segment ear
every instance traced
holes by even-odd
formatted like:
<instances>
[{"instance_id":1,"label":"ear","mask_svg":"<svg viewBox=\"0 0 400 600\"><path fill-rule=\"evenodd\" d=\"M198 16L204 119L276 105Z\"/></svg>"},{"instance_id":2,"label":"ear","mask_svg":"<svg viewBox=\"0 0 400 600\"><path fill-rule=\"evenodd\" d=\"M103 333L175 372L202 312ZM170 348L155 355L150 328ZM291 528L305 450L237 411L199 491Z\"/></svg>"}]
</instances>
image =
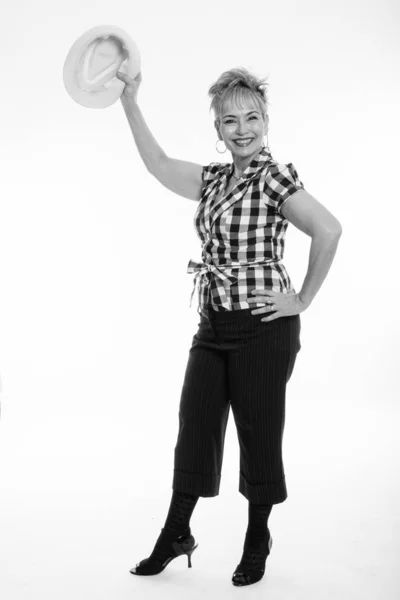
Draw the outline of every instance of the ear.
<instances>
[{"instance_id":1,"label":"ear","mask_svg":"<svg viewBox=\"0 0 400 600\"><path fill-rule=\"evenodd\" d=\"M214 120L214 125L216 130L218 134L219 139L223 139L222 138L219 131L219 125L217 120Z\"/></svg>"},{"instance_id":2,"label":"ear","mask_svg":"<svg viewBox=\"0 0 400 600\"><path fill-rule=\"evenodd\" d=\"M264 129L266 135L268 133L269 123L269 116L267 115L265 115L265 127Z\"/></svg>"}]
</instances>

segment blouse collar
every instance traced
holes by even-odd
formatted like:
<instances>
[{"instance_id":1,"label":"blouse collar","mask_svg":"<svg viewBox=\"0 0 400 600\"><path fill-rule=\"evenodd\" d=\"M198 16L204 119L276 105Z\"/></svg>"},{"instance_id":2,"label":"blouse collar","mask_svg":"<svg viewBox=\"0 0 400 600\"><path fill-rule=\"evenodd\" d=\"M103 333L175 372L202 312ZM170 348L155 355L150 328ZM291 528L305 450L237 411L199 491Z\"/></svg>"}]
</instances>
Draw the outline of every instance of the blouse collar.
<instances>
[{"instance_id":1,"label":"blouse collar","mask_svg":"<svg viewBox=\"0 0 400 600\"><path fill-rule=\"evenodd\" d=\"M264 145L259 152L253 159L242 174L240 179L247 179L253 177L258 171L264 167L266 163L273 160L272 155ZM235 166L233 162L226 165L227 173L229 177L235 174Z\"/></svg>"}]
</instances>

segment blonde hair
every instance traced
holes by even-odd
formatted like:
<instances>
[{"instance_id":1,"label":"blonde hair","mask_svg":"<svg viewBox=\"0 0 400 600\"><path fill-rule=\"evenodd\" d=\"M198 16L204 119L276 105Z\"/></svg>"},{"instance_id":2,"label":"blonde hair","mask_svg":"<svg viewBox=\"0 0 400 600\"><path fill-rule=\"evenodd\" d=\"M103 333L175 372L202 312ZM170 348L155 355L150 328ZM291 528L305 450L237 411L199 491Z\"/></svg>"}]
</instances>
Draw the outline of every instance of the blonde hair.
<instances>
[{"instance_id":1,"label":"blonde hair","mask_svg":"<svg viewBox=\"0 0 400 600\"><path fill-rule=\"evenodd\" d=\"M269 85L265 81L267 77L260 79L253 75L246 69L242 67L237 67L222 73L218 79L209 89L208 94L212 99L210 107L210 111L214 109L215 119L218 125L220 124L223 106L226 100L233 100L239 105L243 105L243 101L250 98L258 105L264 121L267 113L268 101L265 87Z\"/></svg>"}]
</instances>

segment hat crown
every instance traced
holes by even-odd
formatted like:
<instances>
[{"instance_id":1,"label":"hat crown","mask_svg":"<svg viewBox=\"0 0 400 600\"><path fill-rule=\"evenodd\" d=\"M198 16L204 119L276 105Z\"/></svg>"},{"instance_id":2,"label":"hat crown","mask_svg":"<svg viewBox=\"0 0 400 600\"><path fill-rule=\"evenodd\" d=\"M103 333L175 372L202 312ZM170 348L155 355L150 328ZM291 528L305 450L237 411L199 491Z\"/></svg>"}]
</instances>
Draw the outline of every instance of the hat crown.
<instances>
[{"instance_id":1,"label":"hat crown","mask_svg":"<svg viewBox=\"0 0 400 600\"><path fill-rule=\"evenodd\" d=\"M105 83L109 81L110 77L114 77L124 61L129 57L123 45L117 38L110 38L106 39L98 39L89 44L82 56L79 72L81 86L88 91L98 90L103 87Z\"/></svg>"}]
</instances>

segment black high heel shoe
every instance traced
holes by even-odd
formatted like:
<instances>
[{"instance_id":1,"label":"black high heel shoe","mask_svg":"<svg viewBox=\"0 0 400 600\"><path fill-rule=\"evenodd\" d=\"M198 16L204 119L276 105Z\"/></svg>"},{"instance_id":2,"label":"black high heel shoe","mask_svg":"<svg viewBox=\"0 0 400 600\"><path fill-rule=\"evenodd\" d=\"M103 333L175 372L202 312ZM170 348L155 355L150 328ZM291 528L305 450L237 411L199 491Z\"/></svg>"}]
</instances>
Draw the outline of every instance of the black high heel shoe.
<instances>
[{"instance_id":1,"label":"black high heel shoe","mask_svg":"<svg viewBox=\"0 0 400 600\"><path fill-rule=\"evenodd\" d=\"M163 571L172 560L181 555L186 554L188 558L188 568L192 568L191 559L191 555L198 546L195 542L195 538L190 534L182 534L177 538L173 532L167 531L163 528L156 544L166 544L170 543L172 549L171 554L162 564L158 561L150 557L142 560L134 567L129 572L136 575L156 575Z\"/></svg>"},{"instance_id":2,"label":"black high heel shoe","mask_svg":"<svg viewBox=\"0 0 400 600\"><path fill-rule=\"evenodd\" d=\"M272 546L272 538L268 529L269 537L265 544L262 544L261 549L253 551L251 548L245 548L243 557L232 576L232 583L236 586L243 586L255 583L261 580L265 572L265 563L266 559L270 553ZM263 560L260 554L264 554L265 558Z\"/></svg>"}]
</instances>

